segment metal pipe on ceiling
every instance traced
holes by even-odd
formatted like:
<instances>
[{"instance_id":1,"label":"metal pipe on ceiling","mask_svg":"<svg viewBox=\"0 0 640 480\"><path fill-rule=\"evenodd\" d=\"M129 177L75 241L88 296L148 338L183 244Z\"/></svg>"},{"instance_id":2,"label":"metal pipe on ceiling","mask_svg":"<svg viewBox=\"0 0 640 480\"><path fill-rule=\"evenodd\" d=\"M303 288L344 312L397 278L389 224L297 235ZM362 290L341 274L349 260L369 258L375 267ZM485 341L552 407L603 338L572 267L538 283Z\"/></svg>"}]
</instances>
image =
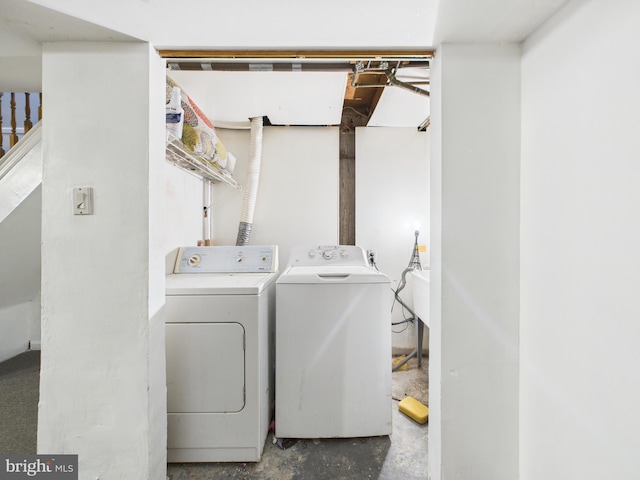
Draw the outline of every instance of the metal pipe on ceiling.
<instances>
[{"instance_id":1,"label":"metal pipe on ceiling","mask_svg":"<svg viewBox=\"0 0 640 480\"><path fill-rule=\"evenodd\" d=\"M430 92L405 82L403 82L397 79L395 73L395 69L389 68L385 73L390 84L418 94L426 96L430 96Z\"/></svg>"}]
</instances>

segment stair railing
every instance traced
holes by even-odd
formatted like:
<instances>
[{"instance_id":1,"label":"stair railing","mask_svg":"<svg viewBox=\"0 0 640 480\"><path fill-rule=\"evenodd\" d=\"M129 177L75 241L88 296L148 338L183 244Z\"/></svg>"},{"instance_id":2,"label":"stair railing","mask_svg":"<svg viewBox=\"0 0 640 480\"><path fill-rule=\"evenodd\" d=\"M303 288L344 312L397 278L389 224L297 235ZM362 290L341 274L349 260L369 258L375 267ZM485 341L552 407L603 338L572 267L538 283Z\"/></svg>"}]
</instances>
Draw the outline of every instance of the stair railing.
<instances>
[{"instance_id":1,"label":"stair railing","mask_svg":"<svg viewBox=\"0 0 640 480\"><path fill-rule=\"evenodd\" d=\"M10 96L10 100L9 104L10 110L10 131L6 134L3 126L2 105L3 98L6 93L0 92L0 160L7 152L3 147L5 135L8 135L9 149L13 148L23 136L33 128L33 123L31 119L31 104L30 99L31 93L27 92L21 93L24 97L24 118L22 132L17 127L18 122L16 92L7 92ZM38 121L42 120L42 93L39 93Z\"/></svg>"}]
</instances>

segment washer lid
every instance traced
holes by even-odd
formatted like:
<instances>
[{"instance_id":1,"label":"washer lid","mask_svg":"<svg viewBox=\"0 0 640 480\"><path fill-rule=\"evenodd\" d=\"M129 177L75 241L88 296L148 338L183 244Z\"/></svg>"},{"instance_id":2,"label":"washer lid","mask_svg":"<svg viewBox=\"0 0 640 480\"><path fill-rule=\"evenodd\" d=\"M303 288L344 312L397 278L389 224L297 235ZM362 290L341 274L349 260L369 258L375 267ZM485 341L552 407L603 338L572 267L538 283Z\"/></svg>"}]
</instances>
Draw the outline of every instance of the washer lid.
<instances>
[{"instance_id":1,"label":"washer lid","mask_svg":"<svg viewBox=\"0 0 640 480\"><path fill-rule=\"evenodd\" d=\"M337 265L335 266L295 266L291 267L281 275L277 282L279 284L351 284L374 283L390 283L390 280L382 273L368 266L359 266Z\"/></svg>"},{"instance_id":2,"label":"washer lid","mask_svg":"<svg viewBox=\"0 0 640 480\"><path fill-rule=\"evenodd\" d=\"M270 284L275 281L277 277L277 273L270 273L266 274L256 273L224 274L172 274L166 276L166 295L258 295Z\"/></svg>"}]
</instances>

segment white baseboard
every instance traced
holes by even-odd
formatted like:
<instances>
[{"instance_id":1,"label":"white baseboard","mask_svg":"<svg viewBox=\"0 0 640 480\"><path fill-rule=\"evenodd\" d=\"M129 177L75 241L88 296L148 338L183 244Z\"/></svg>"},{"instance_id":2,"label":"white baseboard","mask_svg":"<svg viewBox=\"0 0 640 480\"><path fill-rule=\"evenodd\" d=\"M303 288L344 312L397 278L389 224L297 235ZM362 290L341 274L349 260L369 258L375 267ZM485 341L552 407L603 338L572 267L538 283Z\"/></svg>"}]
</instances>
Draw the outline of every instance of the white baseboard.
<instances>
[{"instance_id":1,"label":"white baseboard","mask_svg":"<svg viewBox=\"0 0 640 480\"><path fill-rule=\"evenodd\" d=\"M29 350L41 350L41 341L30 341L29 346L30 344Z\"/></svg>"}]
</instances>

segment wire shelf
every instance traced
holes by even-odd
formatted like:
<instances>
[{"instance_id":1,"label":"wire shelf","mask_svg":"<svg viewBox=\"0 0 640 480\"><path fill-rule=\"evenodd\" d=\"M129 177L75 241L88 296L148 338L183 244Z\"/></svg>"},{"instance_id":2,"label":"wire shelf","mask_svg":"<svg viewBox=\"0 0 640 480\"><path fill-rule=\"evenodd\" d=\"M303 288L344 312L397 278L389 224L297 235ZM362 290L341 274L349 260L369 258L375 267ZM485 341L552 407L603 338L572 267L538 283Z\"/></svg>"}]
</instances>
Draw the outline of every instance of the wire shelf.
<instances>
[{"instance_id":1,"label":"wire shelf","mask_svg":"<svg viewBox=\"0 0 640 480\"><path fill-rule=\"evenodd\" d=\"M239 190L243 189L233 177L230 173L222 169L210 161L195 154L188 152L180 140L168 133L167 132L166 160L178 167L191 173L216 183L221 182L225 183Z\"/></svg>"}]
</instances>

